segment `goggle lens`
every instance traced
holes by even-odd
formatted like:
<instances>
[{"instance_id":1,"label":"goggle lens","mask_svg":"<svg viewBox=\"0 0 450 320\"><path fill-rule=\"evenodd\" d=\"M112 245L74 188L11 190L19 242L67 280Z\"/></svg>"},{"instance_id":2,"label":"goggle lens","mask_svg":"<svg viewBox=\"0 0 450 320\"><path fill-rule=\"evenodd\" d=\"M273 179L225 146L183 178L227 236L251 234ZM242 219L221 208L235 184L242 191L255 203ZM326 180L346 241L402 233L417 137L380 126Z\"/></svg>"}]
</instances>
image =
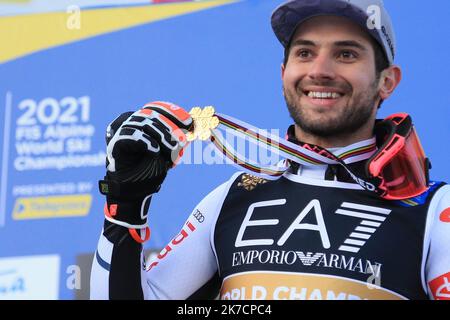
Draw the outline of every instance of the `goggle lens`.
<instances>
[{"instance_id":1,"label":"goggle lens","mask_svg":"<svg viewBox=\"0 0 450 320\"><path fill-rule=\"evenodd\" d=\"M391 159L383 168L380 175L383 179L383 183L380 187L386 190L386 195L383 197L390 200L397 200L415 197L421 194L427 190L427 167L426 157L414 127L412 127L410 132L405 138L401 137L400 139L404 139L403 146Z\"/></svg>"}]
</instances>

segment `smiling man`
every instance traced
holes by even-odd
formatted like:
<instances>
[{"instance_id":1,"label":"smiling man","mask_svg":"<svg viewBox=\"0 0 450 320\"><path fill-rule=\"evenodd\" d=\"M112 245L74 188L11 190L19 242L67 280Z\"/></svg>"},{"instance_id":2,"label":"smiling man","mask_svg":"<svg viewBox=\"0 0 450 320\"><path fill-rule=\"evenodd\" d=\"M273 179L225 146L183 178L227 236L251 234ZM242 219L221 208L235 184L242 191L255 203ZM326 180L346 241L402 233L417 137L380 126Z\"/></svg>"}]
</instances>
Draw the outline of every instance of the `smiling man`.
<instances>
[{"instance_id":1,"label":"smiling man","mask_svg":"<svg viewBox=\"0 0 450 320\"><path fill-rule=\"evenodd\" d=\"M402 71L396 66L388 66L382 70L376 66L376 57L384 54L377 43L358 25L346 18L326 15L310 18L299 27L291 40L286 53L286 60L282 66L282 75L284 87L284 93L290 113L296 124L296 135L300 140L327 147L340 147L372 137L377 108L381 101L389 97L400 81Z\"/></svg>"},{"instance_id":2,"label":"smiling man","mask_svg":"<svg viewBox=\"0 0 450 320\"><path fill-rule=\"evenodd\" d=\"M401 69L394 64L395 38L390 19L381 0L293 0L281 5L272 14L272 26L285 51L285 58L281 68L284 96L294 123L287 131L292 153L308 152L311 164L288 161L289 169L281 178L270 181L239 172L204 198L194 209L182 229L154 260L146 263L142 254L142 244L149 236L147 217L149 203L185 146L185 133L192 130L192 120L189 114L174 104L159 101L148 104L138 111L125 113L112 122L107 131L107 175L100 183L101 192L106 195L105 220L93 265L91 279L91 297L95 299L179 299L194 298L257 299L449 299L450 259L450 226L448 215L450 208L450 186L441 182L430 182L428 176L429 165L409 115L400 112L382 120L376 120L377 111L392 94L401 80Z\"/></svg>"}]
</instances>

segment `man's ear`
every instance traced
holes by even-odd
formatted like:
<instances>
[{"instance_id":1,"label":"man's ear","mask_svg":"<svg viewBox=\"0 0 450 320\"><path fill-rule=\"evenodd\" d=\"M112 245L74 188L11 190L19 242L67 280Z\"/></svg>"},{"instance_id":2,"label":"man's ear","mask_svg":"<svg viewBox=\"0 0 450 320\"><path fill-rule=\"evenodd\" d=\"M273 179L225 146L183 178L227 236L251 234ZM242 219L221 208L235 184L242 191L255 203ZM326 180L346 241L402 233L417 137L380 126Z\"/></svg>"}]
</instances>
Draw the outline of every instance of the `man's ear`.
<instances>
[{"instance_id":1,"label":"man's ear","mask_svg":"<svg viewBox=\"0 0 450 320\"><path fill-rule=\"evenodd\" d=\"M284 79L285 67L284 63L282 63L281 66L281 79L283 80Z\"/></svg>"},{"instance_id":2,"label":"man's ear","mask_svg":"<svg viewBox=\"0 0 450 320\"><path fill-rule=\"evenodd\" d=\"M379 82L379 94L382 100L385 100L390 97L396 88L399 84L402 78L402 72L399 66L393 65L382 71L381 76Z\"/></svg>"}]
</instances>

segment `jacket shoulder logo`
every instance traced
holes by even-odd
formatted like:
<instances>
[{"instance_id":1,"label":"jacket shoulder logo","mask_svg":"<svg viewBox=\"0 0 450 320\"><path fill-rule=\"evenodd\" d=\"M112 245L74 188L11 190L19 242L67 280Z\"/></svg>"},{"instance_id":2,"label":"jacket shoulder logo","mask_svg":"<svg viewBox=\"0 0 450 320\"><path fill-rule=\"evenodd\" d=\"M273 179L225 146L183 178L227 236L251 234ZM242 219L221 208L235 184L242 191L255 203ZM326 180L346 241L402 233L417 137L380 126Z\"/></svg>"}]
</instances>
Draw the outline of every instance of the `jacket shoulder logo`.
<instances>
[{"instance_id":1,"label":"jacket shoulder logo","mask_svg":"<svg viewBox=\"0 0 450 320\"><path fill-rule=\"evenodd\" d=\"M241 182L239 182L237 186L239 187L243 187L245 190L250 191L254 190L258 185L267 183L267 180L266 180L262 178L258 177L248 174L243 174L241 178Z\"/></svg>"}]
</instances>

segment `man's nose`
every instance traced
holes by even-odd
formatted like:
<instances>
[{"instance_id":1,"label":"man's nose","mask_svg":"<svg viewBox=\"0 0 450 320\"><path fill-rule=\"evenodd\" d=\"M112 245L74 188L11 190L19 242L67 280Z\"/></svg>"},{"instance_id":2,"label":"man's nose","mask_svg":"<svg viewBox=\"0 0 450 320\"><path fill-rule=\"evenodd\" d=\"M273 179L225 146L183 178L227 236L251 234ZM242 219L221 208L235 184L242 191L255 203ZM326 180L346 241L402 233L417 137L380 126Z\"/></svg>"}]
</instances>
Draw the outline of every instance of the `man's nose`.
<instances>
[{"instance_id":1,"label":"man's nose","mask_svg":"<svg viewBox=\"0 0 450 320\"><path fill-rule=\"evenodd\" d=\"M328 55L324 54L319 54L314 60L310 67L308 74L308 77L314 80L328 79L334 79L335 77L335 72L334 68L333 61Z\"/></svg>"}]
</instances>

